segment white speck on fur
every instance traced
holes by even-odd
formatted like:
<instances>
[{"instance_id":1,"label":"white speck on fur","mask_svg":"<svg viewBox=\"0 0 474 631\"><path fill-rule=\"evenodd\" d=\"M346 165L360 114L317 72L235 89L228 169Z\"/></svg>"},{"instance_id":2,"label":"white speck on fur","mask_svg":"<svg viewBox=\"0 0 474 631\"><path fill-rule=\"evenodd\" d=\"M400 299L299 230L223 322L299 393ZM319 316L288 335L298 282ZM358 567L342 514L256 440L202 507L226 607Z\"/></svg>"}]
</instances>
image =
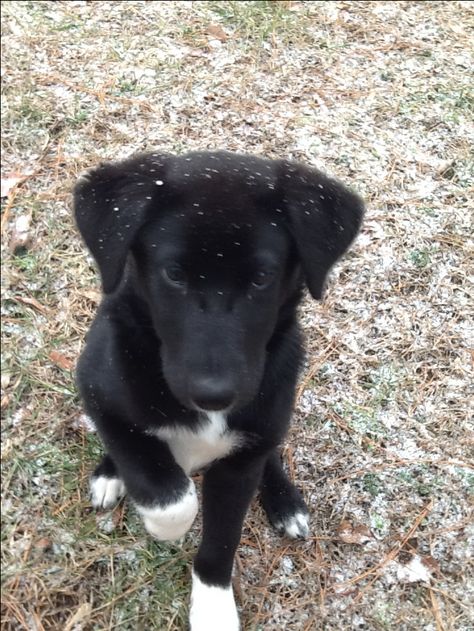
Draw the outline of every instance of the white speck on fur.
<instances>
[{"instance_id":1,"label":"white speck on fur","mask_svg":"<svg viewBox=\"0 0 474 631\"><path fill-rule=\"evenodd\" d=\"M161 186L165 183L161 180L156 180L155 183L157 186Z\"/></svg>"}]
</instances>

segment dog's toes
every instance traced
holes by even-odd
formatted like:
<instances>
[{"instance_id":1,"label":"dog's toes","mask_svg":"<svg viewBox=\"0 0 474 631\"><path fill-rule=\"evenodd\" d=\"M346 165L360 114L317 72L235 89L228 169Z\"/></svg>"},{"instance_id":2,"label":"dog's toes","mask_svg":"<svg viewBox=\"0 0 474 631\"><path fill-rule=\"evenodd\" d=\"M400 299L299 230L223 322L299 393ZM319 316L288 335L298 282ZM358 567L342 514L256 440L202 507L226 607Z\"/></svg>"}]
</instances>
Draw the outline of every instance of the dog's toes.
<instances>
[{"instance_id":1,"label":"dog's toes","mask_svg":"<svg viewBox=\"0 0 474 631\"><path fill-rule=\"evenodd\" d=\"M309 524L310 518L307 506L301 494L295 486L288 480L283 480L278 488L270 486L263 487L261 497L262 505L272 526L281 534L285 535L293 539L308 537L310 531Z\"/></svg>"},{"instance_id":2,"label":"dog's toes","mask_svg":"<svg viewBox=\"0 0 474 631\"><path fill-rule=\"evenodd\" d=\"M108 477L100 475L92 477L90 483L91 503L95 509L109 509L116 505L126 492L125 487L121 479L116 477Z\"/></svg>"},{"instance_id":3,"label":"dog's toes","mask_svg":"<svg viewBox=\"0 0 474 631\"><path fill-rule=\"evenodd\" d=\"M295 539L308 537L310 531L309 526L309 514L305 512L297 512L292 515L288 515L278 523L274 524L279 532L285 534L289 537Z\"/></svg>"}]
</instances>

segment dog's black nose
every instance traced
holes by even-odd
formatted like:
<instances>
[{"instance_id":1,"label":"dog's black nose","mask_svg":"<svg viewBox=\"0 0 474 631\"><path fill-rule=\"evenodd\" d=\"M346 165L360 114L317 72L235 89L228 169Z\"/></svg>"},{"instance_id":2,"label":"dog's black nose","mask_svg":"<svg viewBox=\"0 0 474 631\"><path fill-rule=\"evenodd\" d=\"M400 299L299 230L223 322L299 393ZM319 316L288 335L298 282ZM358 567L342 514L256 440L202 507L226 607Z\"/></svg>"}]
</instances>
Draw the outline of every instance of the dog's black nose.
<instances>
[{"instance_id":1,"label":"dog's black nose","mask_svg":"<svg viewBox=\"0 0 474 631\"><path fill-rule=\"evenodd\" d=\"M225 410L232 404L235 396L234 388L229 380L223 377L203 377L194 381L191 388L191 398L193 403L202 410L212 411Z\"/></svg>"}]
</instances>

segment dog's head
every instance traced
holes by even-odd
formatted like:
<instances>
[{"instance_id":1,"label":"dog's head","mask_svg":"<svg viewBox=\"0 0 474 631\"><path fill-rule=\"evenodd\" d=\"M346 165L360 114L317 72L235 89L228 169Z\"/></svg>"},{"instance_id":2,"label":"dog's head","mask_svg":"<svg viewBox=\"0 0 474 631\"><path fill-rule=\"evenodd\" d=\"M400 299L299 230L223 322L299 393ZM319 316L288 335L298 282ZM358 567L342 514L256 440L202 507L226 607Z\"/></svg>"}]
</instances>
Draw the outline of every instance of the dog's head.
<instances>
[{"instance_id":1,"label":"dog's head","mask_svg":"<svg viewBox=\"0 0 474 631\"><path fill-rule=\"evenodd\" d=\"M78 227L100 270L104 294L114 293L120 287L128 258L134 271L128 275L148 304L156 333L160 340L164 375L175 396L187 407L208 410L221 410L242 405L254 397L259 388L269 342L279 328L283 329L293 317L296 298L304 281L315 299L321 298L328 271L354 239L362 219L363 205L360 199L341 184L318 171L293 162L269 160L223 152L197 152L178 157L161 154L141 155L120 163L100 165L80 180L75 189L75 210Z\"/></svg>"}]
</instances>

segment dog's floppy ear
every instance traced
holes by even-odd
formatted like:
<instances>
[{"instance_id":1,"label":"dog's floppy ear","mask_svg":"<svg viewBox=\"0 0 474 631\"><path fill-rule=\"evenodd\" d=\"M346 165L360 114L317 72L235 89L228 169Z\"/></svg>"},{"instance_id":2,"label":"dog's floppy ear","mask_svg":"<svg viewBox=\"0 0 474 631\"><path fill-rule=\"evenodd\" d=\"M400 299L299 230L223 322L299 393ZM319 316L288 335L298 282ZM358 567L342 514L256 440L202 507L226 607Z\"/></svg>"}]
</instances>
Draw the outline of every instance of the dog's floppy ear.
<instances>
[{"instance_id":1,"label":"dog's floppy ear","mask_svg":"<svg viewBox=\"0 0 474 631\"><path fill-rule=\"evenodd\" d=\"M280 183L289 229L295 241L308 287L313 298L318 299L322 297L327 274L333 265L347 249L357 234L363 217L364 207L362 200L338 181L330 178L317 170L295 163L284 161L280 165Z\"/></svg>"},{"instance_id":2,"label":"dog's floppy ear","mask_svg":"<svg viewBox=\"0 0 474 631\"><path fill-rule=\"evenodd\" d=\"M152 209L156 209L167 195L166 168L171 156L157 154L137 155L122 162L102 164L88 172L80 178L74 190L74 209L77 225L100 270L104 293L111 293L117 288L123 272L128 252L138 231L147 220Z\"/></svg>"}]
</instances>

